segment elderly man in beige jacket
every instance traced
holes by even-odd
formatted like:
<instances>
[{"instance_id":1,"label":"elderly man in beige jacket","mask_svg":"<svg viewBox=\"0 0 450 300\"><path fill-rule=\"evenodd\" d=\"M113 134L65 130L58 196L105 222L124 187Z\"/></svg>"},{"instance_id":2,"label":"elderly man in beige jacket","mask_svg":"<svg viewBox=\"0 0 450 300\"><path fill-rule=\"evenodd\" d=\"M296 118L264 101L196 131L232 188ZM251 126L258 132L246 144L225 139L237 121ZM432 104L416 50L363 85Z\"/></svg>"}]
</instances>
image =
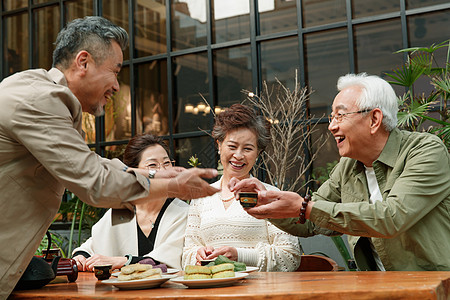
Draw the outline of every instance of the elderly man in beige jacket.
<instances>
[{"instance_id":1,"label":"elderly man in beige jacket","mask_svg":"<svg viewBox=\"0 0 450 300\"><path fill-rule=\"evenodd\" d=\"M123 62L122 50L127 46L128 36L125 30L100 17L87 17L72 21L58 35L53 56L53 68L49 71L41 69L24 71L11 76L0 82L0 210L2 214L0 221L0 300L8 297L26 268L59 207L65 187L87 203L101 207L121 207L128 202L148 201L161 196L186 199L197 198L213 194L218 191L200 178L217 176L215 169L175 169L169 172L160 171L152 181L143 170L129 169L118 160L109 160L102 158L90 150L84 142L82 127L82 110L98 116L103 113L103 107L119 87L117 77Z\"/></svg>"}]
</instances>

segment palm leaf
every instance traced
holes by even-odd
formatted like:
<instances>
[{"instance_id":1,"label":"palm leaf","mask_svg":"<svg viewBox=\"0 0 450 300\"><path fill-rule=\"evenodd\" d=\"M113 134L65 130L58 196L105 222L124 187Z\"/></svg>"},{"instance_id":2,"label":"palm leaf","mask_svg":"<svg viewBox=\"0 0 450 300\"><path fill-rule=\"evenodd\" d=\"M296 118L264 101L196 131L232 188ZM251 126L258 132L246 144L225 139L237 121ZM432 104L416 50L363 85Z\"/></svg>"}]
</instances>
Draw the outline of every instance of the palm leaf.
<instances>
[{"instance_id":1,"label":"palm leaf","mask_svg":"<svg viewBox=\"0 0 450 300\"><path fill-rule=\"evenodd\" d=\"M398 107L401 108L406 107L407 103L407 102L409 99L409 92L407 92L402 95L397 97L397 99Z\"/></svg>"},{"instance_id":2,"label":"palm leaf","mask_svg":"<svg viewBox=\"0 0 450 300\"><path fill-rule=\"evenodd\" d=\"M430 132L434 133L436 135L440 138L441 138L444 143L449 150L450 146L450 124L448 123L447 123L448 125L442 128L443 127L437 127L433 128Z\"/></svg>"},{"instance_id":3,"label":"palm leaf","mask_svg":"<svg viewBox=\"0 0 450 300\"><path fill-rule=\"evenodd\" d=\"M397 117L398 117L398 121L397 123L400 127L415 128L416 121L417 122L421 122L422 117L423 119L423 114L428 110L432 103L433 102L427 102L423 104L416 100L413 100L409 106L403 111L399 111Z\"/></svg>"},{"instance_id":4,"label":"palm leaf","mask_svg":"<svg viewBox=\"0 0 450 300\"><path fill-rule=\"evenodd\" d=\"M438 91L446 93L450 93L450 76L442 78L436 77L434 77L431 82L431 83Z\"/></svg>"},{"instance_id":5,"label":"palm leaf","mask_svg":"<svg viewBox=\"0 0 450 300\"><path fill-rule=\"evenodd\" d=\"M445 68L436 67L432 67L430 70L428 75L436 77L441 76L444 74L445 74L446 70Z\"/></svg>"},{"instance_id":6,"label":"palm leaf","mask_svg":"<svg viewBox=\"0 0 450 300\"><path fill-rule=\"evenodd\" d=\"M437 134L444 142L448 149L450 148L450 126L447 126L438 131Z\"/></svg>"},{"instance_id":7,"label":"palm leaf","mask_svg":"<svg viewBox=\"0 0 450 300\"><path fill-rule=\"evenodd\" d=\"M420 105L425 104L429 104L430 106L439 102L438 100L440 95L441 94L435 91L431 91L427 98L423 93L421 96L415 98L416 100Z\"/></svg>"},{"instance_id":8,"label":"palm leaf","mask_svg":"<svg viewBox=\"0 0 450 300\"><path fill-rule=\"evenodd\" d=\"M434 42L431 46L427 47L414 47L402 49L395 52L396 53L413 52L411 53L418 52L425 52L432 53L438 49L441 48L448 46L446 44L450 42L450 40L447 40L438 44L434 44Z\"/></svg>"},{"instance_id":9,"label":"palm leaf","mask_svg":"<svg viewBox=\"0 0 450 300\"><path fill-rule=\"evenodd\" d=\"M422 115L421 117L427 120L432 121L439 124L445 126L443 127L447 127L450 128L450 123L447 122L442 120L436 119L432 117L426 115Z\"/></svg>"},{"instance_id":10,"label":"palm leaf","mask_svg":"<svg viewBox=\"0 0 450 300\"><path fill-rule=\"evenodd\" d=\"M410 64L408 65L404 65L401 67L393 71L394 74L384 73L388 76L395 80L396 81L388 81L389 83L403 86L407 87L411 87L416 80L423 74L425 70L421 68L416 64Z\"/></svg>"},{"instance_id":11,"label":"palm leaf","mask_svg":"<svg viewBox=\"0 0 450 300\"><path fill-rule=\"evenodd\" d=\"M432 64L433 58L432 54L425 52L421 52L423 53L418 53L414 55L411 55L410 58L409 64L414 66L413 67L416 69L423 69L423 74L428 75L431 73L432 68Z\"/></svg>"},{"instance_id":12,"label":"palm leaf","mask_svg":"<svg viewBox=\"0 0 450 300\"><path fill-rule=\"evenodd\" d=\"M60 234L55 232L51 232L52 239L52 243L53 243L60 249L62 257L66 258L67 257L67 253L64 250L65 237L64 237Z\"/></svg>"}]
</instances>

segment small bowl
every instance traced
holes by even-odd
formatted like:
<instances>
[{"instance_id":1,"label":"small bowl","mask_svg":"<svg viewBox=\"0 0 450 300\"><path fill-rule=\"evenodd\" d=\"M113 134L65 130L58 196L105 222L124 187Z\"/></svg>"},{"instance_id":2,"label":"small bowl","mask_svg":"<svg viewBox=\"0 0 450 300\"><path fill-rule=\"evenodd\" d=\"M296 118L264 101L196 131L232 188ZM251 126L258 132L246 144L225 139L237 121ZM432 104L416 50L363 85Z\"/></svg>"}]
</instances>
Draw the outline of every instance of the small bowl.
<instances>
[{"instance_id":1,"label":"small bowl","mask_svg":"<svg viewBox=\"0 0 450 300\"><path fill-rule=\"evenodd\" d=\"M46 249L42 251L44 259L46 259L48 261L52 261L55 257L60 256L61 258L61 253L59 248L51 248L53 249L49 249L48 253L48 257L47 255L47 251Z\"/></svg>"},{"instance_id":2,"label":"small bowl","mask_svg":"<svg viewBox=\"0 0 450 300\"><path fill-rule=\"evenodd\" d=\"M256 206L258 198L258 194L253 192L243 192L239 193L239 198L240 204L244 207L252 207Z\"/></svg>"},{"instance_id":3,"label":"small bowl","mask_svg":"<svg viewBox=\"0 0 450 300\"><path fill-rule=\"evenodd\" d=\"M94 271L95 277L99 280L106 280L110 278L111 274L112 265L110 264L108 265L100 265L94 266Z\"/></svg>"},{"instance_id":4,"label":"small bowl","mask_svg":"<svg viewBox=\"0 0 450 300\"><path fill-rule=\"evenodd\" d=\"M215 259L211 259L207 260L202 260L200 261L201 265L201 266L205 266L209 264L211 262L215 261Z\"/></svg>"}]
</instances>

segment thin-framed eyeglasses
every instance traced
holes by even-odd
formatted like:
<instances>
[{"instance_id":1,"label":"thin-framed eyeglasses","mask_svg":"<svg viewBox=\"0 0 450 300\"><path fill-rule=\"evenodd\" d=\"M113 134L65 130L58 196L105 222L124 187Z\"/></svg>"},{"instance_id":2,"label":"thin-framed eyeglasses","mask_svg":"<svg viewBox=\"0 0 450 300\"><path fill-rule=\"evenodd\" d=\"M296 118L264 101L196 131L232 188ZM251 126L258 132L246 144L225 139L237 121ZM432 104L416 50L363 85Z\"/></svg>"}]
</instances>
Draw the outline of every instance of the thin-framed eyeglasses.
<instances>
[{"instance_id":1,"label":"thin-framed eyeglasses","mask_svg":"<svg viewBox=\"0 0 450 300\"><path fill-rule=\"evenodd\" d=\"M147 162L145 166L148 170L160 170L161 168L166 169L172 167L175 163L175 161L173 160L165 160L165 161L161 163L152 161Z\"/></svg>"},{"instance_id":2,"label":"thin-framed eyeglasses","mask_svg":"<svg viewBox=\"0 0 450 300\"><path fill-rule=\"evenodd\" d=\"M333 121L334 120L336 120L337 123L341 123L343 120L344 116L351 114L355 114L364 113L371 111L373 109L367 109L358 111L353 112L343 113L338 113L334 115L330 114L328 117L330 125Z\"/></svg>"}]
</instances>

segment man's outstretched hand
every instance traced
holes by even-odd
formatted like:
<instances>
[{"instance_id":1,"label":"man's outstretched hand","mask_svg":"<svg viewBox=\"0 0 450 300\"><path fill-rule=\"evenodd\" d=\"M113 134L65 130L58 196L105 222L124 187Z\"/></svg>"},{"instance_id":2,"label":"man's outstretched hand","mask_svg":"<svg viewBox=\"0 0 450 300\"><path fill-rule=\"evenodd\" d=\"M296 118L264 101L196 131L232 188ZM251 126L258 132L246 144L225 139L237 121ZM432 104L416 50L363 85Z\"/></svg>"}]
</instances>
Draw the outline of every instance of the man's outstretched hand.
<instances>
[{"instance_id":1,"label":"man's outstretched hand","mask_svg":"<svg viewBox=\"0 0 450 300\"><path fill-rule=\"evenodd\" d=\"M170 179L169 181L167 193L169 197L176 197L180 199L187 200L205 197L209 196L214 194L220 190L213 187L207 182L201 178L215 178L218 174L217 170L213 169L201 168L191 168L178 173L176 177Z\"/></svg>"},{"instance_id":2,"label":"man's outstretched hand","mask_svg":"<svg viewBox=\"0 0 450 300\"><path fill-rule=\"evenodd\" d=\"M247 213L258 219L265 219L267 218L278 219L294 217L298 217L300 211L301 205L303 198L296 193L284 191L259 191L258 194L258 201L257 206L250 208L245 209Z\"/></svg>"},{"instance_id":3,"label":"man's outstretched hand","mask_svg":"<svg viewBox=\"0 0 450 300\"><path fill-rule=\"evenodd\" d=\"M238 179L232 178L228 185L230 191L234 192L237 198L240 192L258 192L258 199L256 207L244 208L246 212L256 218L261 219L271 218L274 219L279 219L293 217L298 217L303 199L297 193L284 191L267 191L262 183L257 178L250 178L239 181Z\"/></svg>"}]
</instances>

